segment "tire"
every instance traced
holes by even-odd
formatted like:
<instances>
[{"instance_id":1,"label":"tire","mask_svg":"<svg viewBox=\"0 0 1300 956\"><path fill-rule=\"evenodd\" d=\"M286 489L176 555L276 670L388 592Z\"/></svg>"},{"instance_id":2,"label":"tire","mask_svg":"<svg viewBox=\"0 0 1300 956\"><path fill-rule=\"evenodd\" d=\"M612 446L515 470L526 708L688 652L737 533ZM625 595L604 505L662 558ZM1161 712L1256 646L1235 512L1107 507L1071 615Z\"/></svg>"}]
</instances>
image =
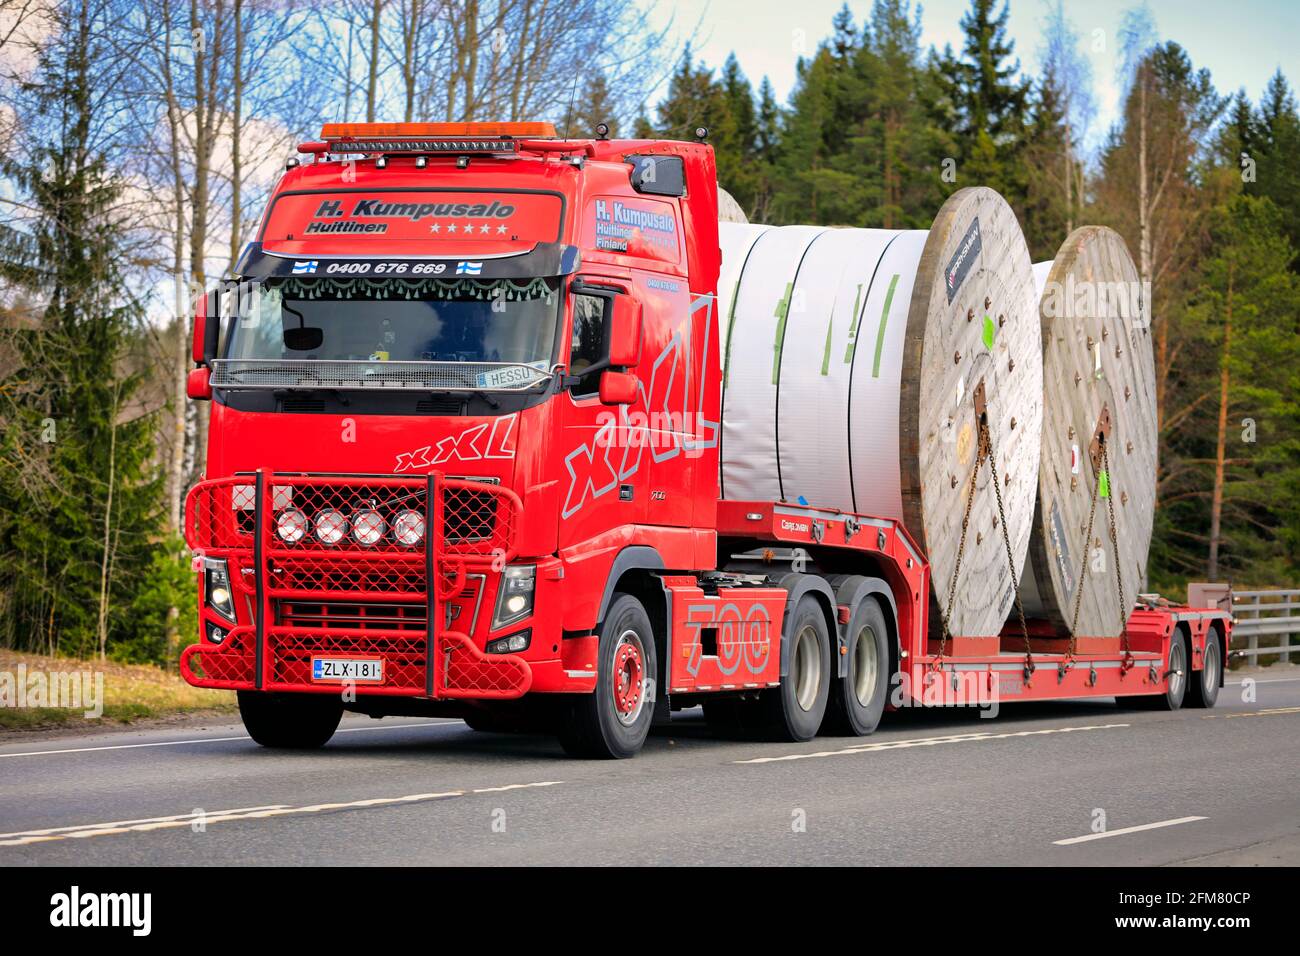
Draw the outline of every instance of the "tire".
<instances>
[{"instance_id":1,"label":"tire","mask_svg":"<svg viewBox=\"0 0 1300 956\"><path fill-rule=\"evenodd\" d=\"M820 602L811 594L805 594L787 620L788 627L781 640L788 642L787 671L779 686L763 691L760 701L767 736L775 740L795 743L812 739L819 730L825 715L831 681L829 631Z\"/></svg>"},{"instance_id":2,"label":"tire","mask_svg":"<svg viewBox=\"0 0 1300 956\"><path fill-rule=\"evenodd\" d=\"M1191 673L1188 684L1186 702L1189 707L1208 709L1215 707L1220 689L1220 681L1223 671L1222 650L1217 630L1212 629L1207 633L1202 670Z\"/></svg>"},{"instance_id":3,"label":"tire","mask_svg":"<svg viewBox=\"0 0 1300 956\"><path fill-rule=\"evenodd\" d=\"M861 600L849 623L844 653L848 661L848 674L832 680L823 732L845 736L867 736L878 727L888 696L890 679L887 623L879 601L868 595Z\"/></svg>"},{"instance_id":4,"label":"tire","mask_svg":"<svg viewBox=\"0 0 1300 956\"><path fill-rule=\"evenodd\" d=\"M621 759L634 756L641 750L650 729L654 708L650 693L658 670L654 636L649 618L640 601L632 595L619 594L612 603L599 630L597 684L593 693L572 696L567 712L562 717L559 738L566 752L573 756L602 759Z\"/></svg>"},{"instance_id":5,"label":"tire","mask_svg":"<svg viewBox=\"0 0 1300 956\"><path fill-rule=\"evenodd\" d=\"M1187 639L1183 631L1179 630L1175 632L1175 639L1171 640L1167 670L1171 675L1167 692L1160 694L1149 694L1118 698L1123 705L1137 709L1163 711L1176 711L1180 709L1187 694L1187 688L1191 674Z\"/></svg>"},{"instance_id":6,"label":"tire","mask_svg":"<svg viewBox=\"0 0 1300 956\"><path fill-rule=\"evenodd\" d=\"M252 740L264 747L279 749L313 749L321 747L332 738L341 720L343 709L341 697L331 694L284 694L250 691L238 691L237 696L241 719Z\"/></svg>"}]
</instances>

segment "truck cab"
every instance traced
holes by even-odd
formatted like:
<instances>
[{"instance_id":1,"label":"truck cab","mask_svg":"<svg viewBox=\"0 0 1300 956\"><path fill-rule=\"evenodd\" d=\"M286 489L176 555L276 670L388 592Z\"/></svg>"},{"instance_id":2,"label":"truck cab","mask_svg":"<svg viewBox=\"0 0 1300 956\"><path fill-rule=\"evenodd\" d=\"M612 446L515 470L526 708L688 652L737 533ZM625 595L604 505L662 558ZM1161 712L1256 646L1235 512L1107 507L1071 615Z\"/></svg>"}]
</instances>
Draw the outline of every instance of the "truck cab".
<instances>
[{"instance_id":1,"label":"truck cab","mask_svg":"<svg viewBox=\"0 0 1300 956\"><path fill-rule=\"evenodd\" d=\"M527 694L592 694L598 678L596 631L621 576L715 566L720 335L713 306L719 269L716 175L711 147L700 143L560 138L548 124L333 124L288 166L230 280L203 298L197 310L191 397L212 401L206 474L187 502L187 534L200 568L201 642L186 651L182 671L192 683L238 689L246 718L276 703L275 728L306 694L338 699L369 713L484 713L488 701L516 700ZM644 705L653 703L655 649L643 647L625 669Z\"/></svg>"}]
</instances>

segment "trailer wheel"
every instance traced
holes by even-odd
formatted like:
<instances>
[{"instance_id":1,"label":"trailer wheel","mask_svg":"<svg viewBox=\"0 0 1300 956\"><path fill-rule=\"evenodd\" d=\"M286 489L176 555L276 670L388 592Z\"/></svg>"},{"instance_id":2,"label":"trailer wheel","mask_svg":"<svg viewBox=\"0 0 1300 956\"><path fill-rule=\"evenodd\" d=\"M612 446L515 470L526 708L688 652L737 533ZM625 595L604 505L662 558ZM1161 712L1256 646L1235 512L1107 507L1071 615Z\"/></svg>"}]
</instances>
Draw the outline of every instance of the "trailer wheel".
<instances>
[{"instance_id":1,"label":"trailer wheel","mask_svg":"<svg viewBox=\"0 0 1300 956\"><path fill-rule=\"evenodd\" d=\"M875 597L862 598L849 624L845 651L848 662L848 672L845 677L833 679L823 731L849 736L863 736L871 734L879 724L888 695L889 677L888 631L883 611Z\"/></svg>"},{"instance_id":2,"label":"trailer wheel","mask_svg":"<svg viewBox=\"0 0 1300 956\"><path fill-rule=\"evenodd\" d=\"M1222 670L1221 650L1217 630L1211 629L1207 635L1202 670L1191 673L1187 691L1187 702L1190 707L1209 709L1214 707L1219 693Z\"/></svg>"},{"instance_id":3,"label":"trailer wheel","mask_svg":"<svg viewBox=\"0 0 1300 956\"><path fill-rule=\"evenodd\" d=\"M570 755L606 759L631 757L640 751L649 732L654 710L652 694L657 666L654 636L649 618L641 602L631 594L621 594L615 598L600 629L598 645L598 678L594 693L572 696L569 708L562 718L559 737L562 745Z\"/></svg>"},{"instance_id":4,"label":"trailer wheel","mask_svg":"<svg viewBox=\"0 0 1300 956\"><path fill-rule=\"evenodd\" d=\"M793 613L786 638L789 642L786 674L778 687L764 691L760 700L768 732L774 739L793 742L809 740L816 735L825 715L831 680L829 635L826 618L818 601L812 594L804 594Z\"/></svg>"},{"instance_id":5,"label":"trailer wheel","mask_svg":"<svg viewBox=\"0 0 1300 956\"><path fill-rule=\"evenodd\" d=\"M336 695L314 694L281 694L252 691L238 691L237 698L242 721L251 738L263 747L282 749L313 749L321 747L333 737L343 712L342 698Z\"/></svg>"},{"instance_id":6,"label":"trailer wheel","mask_svg":"<svg viewBox=\"0 0 1300 956\"><path fill-rule=\"evenodd\" d=\"M1190 665L1190 657L1187 637L1180 628L1170 643L1167 671L1170 675L1166 692L1161 694L1150 694L1119 698L1126 705L1141 709L1165 711L1176 711L1182 706L1191 674Z\"/></svg>"}]
</instances>

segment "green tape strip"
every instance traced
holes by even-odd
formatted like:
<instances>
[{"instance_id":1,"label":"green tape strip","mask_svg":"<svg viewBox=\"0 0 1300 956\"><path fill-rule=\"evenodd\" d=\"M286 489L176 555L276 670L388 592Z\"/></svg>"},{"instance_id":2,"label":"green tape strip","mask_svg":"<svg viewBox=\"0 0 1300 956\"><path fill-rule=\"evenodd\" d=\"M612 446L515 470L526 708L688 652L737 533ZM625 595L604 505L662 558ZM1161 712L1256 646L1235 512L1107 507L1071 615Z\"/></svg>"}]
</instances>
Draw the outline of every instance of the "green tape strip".
<instances>
[{"instance_id":1,"label":"green tape strip","mask_svg":"<svg viewBox=\"0 0 1300 956\"><path fill-rule=\"evenodd\" d=\"M774 356L771 381L774 386L778 384L781 354L786 324L789 312L793 282L789 282L786 286L782 299L778 302L774 314L778 319L774 345Z\"/></svg>"},{"instance_id":2,"label":"green tape strip","mask_svg":"<svg viewBox=\"0 0 1300 956\"><path fill-rule=\"evenodd\" d=\"M848 342L844 358L844 364L851 364L855 350L860 318L859 308L861 304L862 284L857 284L853 312L853 317L849 331Z\"/></svg>"},{"instance_id":3,"label":"green tape strip","mask_svg":"<svg viewBox=\"0 0 1300 956\"><path fill-rule=\"evenodd\" d=\"M890 310L897 285L901 274L893 274L888 288L879 324L875 348L872 371L872 377L879 377L884 335Z\"/></svg>"},{"instance_id":4,"label":"green tape strip","mask_svg":"<svg viewBox=\"0 0 1300 956\"><path fill-rule=\"evenodd\" d=\"M1099 496L1104 499L1110 498L1110 488L1108 472L1105 470L1101 470L1099 478Z\"/></svg>"},{"instance_id":5,"label":"green tape strip","mask_svg":"<svg viewBox=\"0 0 1300 956\"><path fill-rule=\"evenodd\" d=\"M824 349L823 359L820 371L821 376L828 376L830 359L832 347L833 313L828 323Z\"/></svg>"},{"instance_id":6,"label":"green tape strip","mask_svg":"<svg viewBox=\"0 0 1300 956\"><path fill-rule=\"evenodd\" d=\"M731 356L731 346L736 304L738 297L740 283L738 279L735 285L730 305L727 326L727 335L724 359L724 371L723 388L727 386L729 379L729 372Z\"/></svg>"}]
</instances>

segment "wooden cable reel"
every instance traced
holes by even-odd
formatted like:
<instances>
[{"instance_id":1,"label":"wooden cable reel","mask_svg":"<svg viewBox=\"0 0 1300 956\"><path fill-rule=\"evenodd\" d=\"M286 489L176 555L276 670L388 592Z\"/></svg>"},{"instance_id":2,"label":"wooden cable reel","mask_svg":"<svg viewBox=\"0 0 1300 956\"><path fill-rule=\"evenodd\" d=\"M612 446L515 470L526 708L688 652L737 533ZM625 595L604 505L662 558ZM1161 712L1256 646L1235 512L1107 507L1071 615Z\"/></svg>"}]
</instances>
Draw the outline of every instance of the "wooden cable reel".
<instances>
[{"instance_id":1,"label":"wooden cable reel","mask_svg":"<svg viewBox=\"0 0 1300 956\"><path fill-rule=\"evenodd\" d=\"M1047 621L1060 635L1070 634L1076 597L1081 597L1075 636L1118 638L1131 608L1120 608L1117 571L1128 602L1144 587L1154 514L1157 450L1155 378L1149 319L1150 300L1123 239L1109 227L1085 226L1072 232L1051 262L1036 264L1044 351L1044 418L1036 504L1027 567L1019 589L1028 615ZM1094 492L1100 489L1102 441L1109 466L1103 490L1114 498L1117 562L1106 523L1097 520L1091 540L1084 540ZM1104 514L1108 503L1098 497L1097 514Z\"/></svg>"},{"instance_id":2,"label":"wooden cable reel","mask_svg":"<svg viewBox=\"0 0 1300 956\"><path fill-rule=\"evenodd\" d=\"M1042 351L1037 298L1028 250L1012 210L994 190L975 186L957 191L945 202L928 232L722 224L723 276L719 286L721 322L726 330L722 449L722 496L735 500L781 500L902 520L930 559L933 584L946 588L956 557L965 497L977 460L974 394L982 379L1014 560L1009 566L986 463L978 478L951 626L955 635L996 636L1011 610L1030 539L1042 413Z\"/></svg>"}]
</instances>

